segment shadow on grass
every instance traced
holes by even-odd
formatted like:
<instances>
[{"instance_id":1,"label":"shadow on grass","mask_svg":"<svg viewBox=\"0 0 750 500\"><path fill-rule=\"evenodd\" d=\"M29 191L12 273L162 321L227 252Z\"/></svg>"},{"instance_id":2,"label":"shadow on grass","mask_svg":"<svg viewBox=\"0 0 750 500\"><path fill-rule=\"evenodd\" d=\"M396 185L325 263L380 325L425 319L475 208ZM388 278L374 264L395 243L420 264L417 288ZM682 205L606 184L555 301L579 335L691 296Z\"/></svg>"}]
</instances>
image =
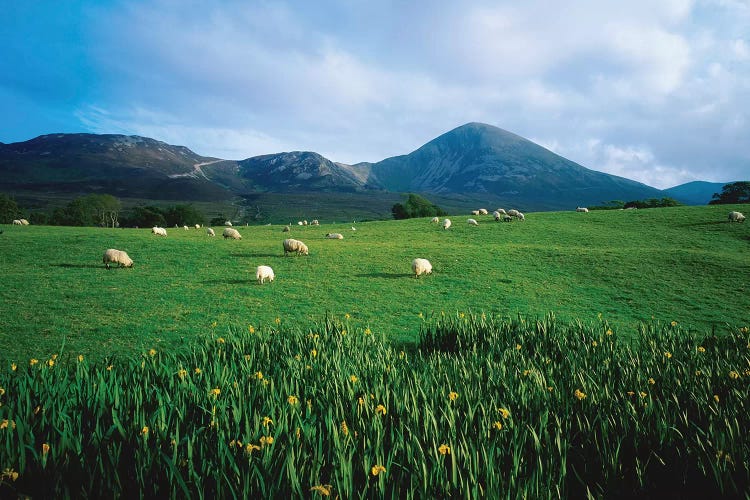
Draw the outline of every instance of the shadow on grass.
<instances>
[{"instance_id":1,"label":"shadow on grass","mask_svg":"<svg viewBox=\"0 0 750 500\"><path fill-rule=\"evenodd\" d=\"M264 258L283 257L283 253L233 253L229 255L233 257L246 258Z\"/></svg>"},{"instance_id":2,"label":"shadow on grass","mask_svg":"<svg viewBox=\"0 0 750 500\"><path fill-rule=\"evenodd\" d=\"M404 273L365 273L361 274L354 275L357 277L372 278L395 279L413 277L411 273L406 274Z\"/></svg>"},{"instance_id":3,"label":"shadow on grass","mask_svg":"<svg viewBox=\"0 0 750 500\"><path fill-rule=\"evenodd\" d=\"M94 265L96 264L77 264L61 263L59 264L50 264L51 267L68 268L75 268L84 269L88 268L95 269L100 268L106 270L106 267L102 264ZM112 265L112 269L116 268Z\"/></svg>"},{"instance_id":4,"label":"shadow on grass","mask_svg":"<svg viewBox=\"0 0 750 500\"><path fill-rule=\"evenodd\" d=\"M241 285L254 284L258 282L254 277L246 279L221 279L205 280L200 283L208 285Z\"/></svg>"}]
</instances>

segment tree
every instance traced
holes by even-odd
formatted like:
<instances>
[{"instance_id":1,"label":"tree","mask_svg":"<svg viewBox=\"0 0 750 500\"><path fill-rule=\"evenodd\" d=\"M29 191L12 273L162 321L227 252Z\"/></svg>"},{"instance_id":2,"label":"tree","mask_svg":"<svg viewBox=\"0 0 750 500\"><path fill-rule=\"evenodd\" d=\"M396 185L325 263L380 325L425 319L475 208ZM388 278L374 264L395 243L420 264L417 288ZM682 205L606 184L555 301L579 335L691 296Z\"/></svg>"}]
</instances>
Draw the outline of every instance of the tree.
<instances>
[{"instance_id":1,"label":"tree","mask_svg":"<svg viewBox=\"0 0 750 500\"><path fill-rule=\"evenodd\" d=\"M714 193L709 204L727 204L750 203L750 181L741 181L727 184L722 187L722 193Z\"/></svg>"},{"instance_id":2,"label":"tree","mask_svg":"<svg viewBox=\"0 0 750 500\"><path fill-rule=\"evenodd\" d=\"M442 216L447 214L442 209L425 198L417 194L409 193L405 204L397 203L392 206L392 214L395 219L402 219L422 217Z\"/></svg>"},{"instance_id":3,"label":"tree","mask_svg":"<svg viewBox=\"0 0 750 500\"><path fill-rule=\"evenodd\" d=\"M158 207L152 206L137 206L130 209L123 218L123 225L134 227L143 227L166 226L166 221L162 211Z\"/></svg>"},{"instance_id":4,"label":"tree","mask_svg":"<svg viewBox=\"0 0 750 500\"><path fill-rule=\"evenodd\" d=\"M20 218L20 212L17 204L15 200L4 193L0 193L0 222L5 223L10 223L14 219Z\"/></svg>"},{"instance_id":5,"label":"tree","mask_svg":"<svg viewBox=\"0 0 750 500\"><path fill-rule=\"evenodd\" d=\"M166 224L169 226L175 225L182 226L186 225L191 226L197 224L203 225L205 222L205 216L200 212L191 204L181 204L169 208L163 213L166 220Z\"/></svg>"},{"instance_id":6,"label":"tree","mask_svg":"<svg viewBox=\"0 0 750 500\"><path fill-rule=\"evenodd\" d=\"M70 202L64 207L56 209L53 213L50 222L56 225L81 226L88 226L115 227L119 225L119 214L121 210L121 204L118 198L111 195L103 194L90 194L75 199Z\"/></svg>"}]
</instances>

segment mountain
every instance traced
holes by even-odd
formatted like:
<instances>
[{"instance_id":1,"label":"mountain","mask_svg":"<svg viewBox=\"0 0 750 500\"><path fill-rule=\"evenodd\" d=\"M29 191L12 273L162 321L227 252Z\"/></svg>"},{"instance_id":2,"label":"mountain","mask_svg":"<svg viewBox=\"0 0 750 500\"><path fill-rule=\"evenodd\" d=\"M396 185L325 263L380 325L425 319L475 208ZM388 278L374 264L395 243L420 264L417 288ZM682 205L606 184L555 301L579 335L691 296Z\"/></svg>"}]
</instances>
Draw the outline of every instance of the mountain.
<instances>
[{"instance_id":1,"label":"mountain","mask_svg":"<svg viewBox=\"0 0 750 500\"><path fill-rule=\"evenodd\" d=\"M199 156L184 146L175 146L148 138L136 136L84 134L53 134L40 136L29 141L0 145L0 191L38 191L65 194L105 193L124 197L169 200L210 200L230 198L234 194L209 178L201 168L224 160Z\"/></svg>"},{"instance_id":2,"label":"mountain","mask_svg":"<svg viewBox=\"0 0 750 500\"><path fill-rule=\"evenodd\" d=\"M255 191L278 192L322 191L356 192L379 187L368 183L365 169L340 163L333 162L314 152L302 152L298 151L252 157L238 162L239 174Z\"/></svg>"},{"instance_id":3,"label":"mountain","mask_svg":"<svg viewBox=\"0 0 750 500\"><path fill-rule=\"evenodd\" d=\"M662 196L661 191L631 180L591 170L564 158L524 138L496 127L479 123L469 123L448 132L429 142L410 154L388 158L371 166L371 181L391 191L430 193L472 193L479 198L509 200L527 209L561 209L590 204L598 204L615 199L627 201Z\"/></svg>"},{"instance_id":4,"label":"mountain","mask_svg":"<svg viewBox=\"0 0 750 500\"><path fill-rule=\"evenodd\" d=\"M693 181L663 190L667 195L683 203L690 205L706 205L711 201L714 193L721 193L723 186L728 183L720 183L700 181Z\"/></svg>"}]
</instances>

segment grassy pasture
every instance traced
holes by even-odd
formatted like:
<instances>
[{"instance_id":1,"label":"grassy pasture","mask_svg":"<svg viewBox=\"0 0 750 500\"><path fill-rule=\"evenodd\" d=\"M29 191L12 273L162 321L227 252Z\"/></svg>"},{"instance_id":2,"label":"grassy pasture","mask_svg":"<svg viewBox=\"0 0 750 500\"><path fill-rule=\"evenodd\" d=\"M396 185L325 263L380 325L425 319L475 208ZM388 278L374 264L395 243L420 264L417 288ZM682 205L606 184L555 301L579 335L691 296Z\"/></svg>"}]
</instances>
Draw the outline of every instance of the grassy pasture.
<instances>
[{"instance_id":1,"label":"grassy pasture","mask_svg":"<svg viewBox=\"0 0 750 500\"><path fill-rule=\"evenodd\" d=\"M350 224L296 227L284 234L279 225L240 227L241 242L207 237L203 230L168 229L168 238L153 237L147 229L119 229L4 226L0 241L0 347L0 359L7 361L49 357L53 352L97 357L177 346L210 329L270 325L278 318L284 324L304 325L322 319L326 313L341 317L346 314L386 338L400 342L415 342L422 319L445 312L474 311L512 317L519 313L538 317L553 311L560 320L595 321L599 314L617 329L633 331L639 322L677 321L683 329L704 332L750 325L750 225L726 223L727 212L744 206L707 206L630 211L529 213L525 222L495 223L489 216L481 217L478 228L466 225L467 215L452 215L453 227L446 232L425 220L359 222L353 232ZM135 261L135 268L105 270L100 258L106 248L125 249ZM309 257L283 256L281 241L288 236L303 240L311 248ZM415 280L410 274L410 261L417 256L431 260L435 274ZM275 268L276 282L261 286L254 282L254 268L261 263ZM324 239L326 232L343 232L343 241Z\"/></svg>"}]
</instances>

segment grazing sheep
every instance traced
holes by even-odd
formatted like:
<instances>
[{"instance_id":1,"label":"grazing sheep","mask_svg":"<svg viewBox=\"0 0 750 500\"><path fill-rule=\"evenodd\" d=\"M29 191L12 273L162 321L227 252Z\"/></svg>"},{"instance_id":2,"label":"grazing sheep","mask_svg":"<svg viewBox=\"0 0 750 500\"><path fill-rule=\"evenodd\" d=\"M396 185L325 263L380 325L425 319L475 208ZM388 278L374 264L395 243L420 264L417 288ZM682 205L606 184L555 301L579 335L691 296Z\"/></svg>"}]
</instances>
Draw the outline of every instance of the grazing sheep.
<instances>
[{"instance_id":1,"label":"grazing sheep","mask_svg":"<svg viewBox=\"0 0 750 500\"><path fill-rule=\"evenodd\" d=\"M745 216L740 212L736 211L732 211L731 213L730 211L728 218L729 222L744 222L745 218Z\"/></svg>"},{"instance_id":2,"label":"grazing sheep","mask_svg":"<svg viewBox=\"0 0 750 500\"><path fill-rule=\"evenodd\" d=\"M289 225L285 226L282 230L282 232L289 232L291 231L291 227Z\"/></svg>"},{"instance_id":3,"label":"grazing sheep","mask_svg":"<svg viewBox=\"0 0 750 500\"><path fill-rule=\"evenodd\" d=\"M256 279L260 284L264 283L267 278L270 283L275 279L274 272L271 267L263 265L260 266L257 266L256 271Z\"/></svg>"},{"instance_id":4,"label":"grazing sheep","mask_svg":"<svg viewBox=\"0 0 750 500\"><path fill-rule=\"evenodd\" d=\"M21 224L25 226L27 226L31 223L28 222L28 220L21 218L23 219L20 219Z\"/></svg>"},{"instance_id":5,"label":"grazing sheep","mask_svg":"<svg viewBox=\"0 0 750 500\"><path fill-rule=\"evenodd\" d=\"M443 229L446 230L450 228L452 223L451 223L450 219L445 218L442 224Z\"/></svg>"},{"instance_id":6,"label":"grazing sheep","mask_svg":"<svg viewBox=\"0 0 750 500\"><path fill-rule=\"evenodd\" d=\"M426 259L421 258L417 258L412 261L412 270L414 273L416 278L422 274L432 274L432 266L430 262Z\"/></svg>"},{"instance_id":7,"label":"grazing sheep","mask_svg":"<svg viewBox=\"0 0 750 500\"><path fill-rule=\"evenodd\" d=\"M479 215L486 215L488 214L488 210L483 208L478 209Z\"/></svg>"},{"instance_id":8,"label":"grazing sheep","mask_svg":"<svg viewBox=\"0 0 750 500\"><path fill-rule=\"evenodd\" d=\"M13 220L12 223L14 225L22 225L21 221L17 219L15 220Z\"/></svg>"},{"instance_id":9,"label":"grazing sheep","mask_svg":"<svg viewBox=\"0 0 750 500\"><path fill-rule=\"evenodd\" d=\"M301 221L303 222L303 226L307 226L308 225L308 221L306 220Z\"/></svg>"},{"instance_id":10,"label":"grazing sheep","mask_svg":"<svg viewBox=\"0 0 750 500\"><path fill-rule=\"evenodd\" d=\"M315 220L312 220L311 225L315 226L319 226L319 221L317 219L313 219Z\"/></svg>"},{"instance_id":11,"label":"grazing sheep","mask_svg":"<svg viewBox=\"0 0 750 500\"><path fill-rule=\"evenodd\" d=\"M497 213L505 215L506 213L505 209L499 208L494 212L498 212Z\"/></svg>"},{"instance_id":12,"label":"grazing sheep","mask_svg":"<svg viewBox=\"0 0 750 500\"><path fill-rule=\"evenodd\" d=\"M207 228L206 231L207 235L211 237L214 237L215 235L215 233L213 229L211 228Z\"/></svg>"},{"instance_id":13,"label":"grazing sheep","mask_svg":"<svg viewBox=\"0 0 750 500\"><path fill-rule=\"evenodd\" d=\"M519 212L517 216L517 219L520 221L525 221L525 217L524 214Z\"/></svg>"},{"instance_id":14,"label":"grazing sheep","mask_svg":"<svg viewBox=\"0 0 750 500\"><path fill-rule=\"evenodd\" d=\"M227 220L228 221L225 221L224 225L227 226L231 227L233 225L231 221Z\"/></svg>"},{"instance_id":15,"label":"grazing sheep","mask_svg":"<svg viewBox=\"0 0 750 500\"><path fill-rule=\"evenodd\" d=\"M480 211L478 210L472 210L471 213L473 215L479 215L480 213Z\"/></svg>"},{"instance_id":16,"label":"grazing sheep","mask_svg":"<svg viewBox=\"0 0 750 500\"><path fill-rule=\"evenodd\" d=\"M587 213L589 212L589 209L585 207L577 207L576 210L576 212Z\"/></svg>"},{"instance_id":17,"label":"grazing sheep","mask_svg":"<svg viewBox=\"0 0 750 500\"><path fill-rule=\"evenodd\" d=\"M167 235L166 229L157 226L153 226L155 227L152 227L151 233L158 236L162 236L166 237Z\"/></svg>"},{"instance_id":18,"label":"grazing sheep","mask_svg":"<svg viewBox=\"0 0 750 500\"><path fill-rule=\"evenodd\" d=\"M223 236L225 239L229 238L237 240L243 239L239 232L235 229L231 228L225 228L223 232Z\"/></svg>"},{"instance_id":19,"label":"grazing sheep","mask_svg":"<svg viewBox=\"0 0 750 500\"><path fill-rule=\"evenodd\" d=\"M195 224L195 229L200 229L201 227L201 225L199 224Z\"/></svg>"},{"instance_id":20,"label":"grazing sheep","mask_svg":"<svg viewBox=\"0 0 750 500\"><path fill-rule=\"evenodd\" d=\"M325 237L329 239L344 239L344 237L342 234L338 233L327 233Z\"/></svg>"},{"instance_id":21,"label":"grazing sheep","mask_svg":"<svg viewBox=\"0 0 750 500\"><path fill-rule=\"evenodd\" d=\"M433 223L439 223L439 217L436 216L432 218L430 222Z\"/></svg>"},{"instance_id":22,"label":"grazing sheep","mask_svg":"<svg viewBox=\"0 0 750 500\"><path fill-rule=\"evenodd\" d=\"M302 242L298 240L292 238L283 240L284 254L286 257L287 253L295 253L298 255L308 255L308 247Z\"/></svg>"},{"instance_id":23,"label":"grazing sheep","mask_svg":"<svg viewBox=\"0 0 750 500\"><path fill-rule=\"evenodd\" d=\"M189 231L189 228L186 224L185 226L184 224L183 229L187 231L188 229Z\"/></svg>"},{"instance_id":24,"label":"grazing sheep","mask_svg":"<svg viewBox=\"0 0 750 500\"><path fill-rule=\"evenodd\" d=\"M472 218L467 219L467 221L468 225L478 226L478 222L474 219Z\"/></svg>"},{"instance_id":25,"label":"grazing sheep","mask_svg":"<svg viewBox=\"0 0 750 500\"><path fill-rule=\"evenodd\" d=\"M519 212L515 209L510 209L512 210L507 211L507 215L509 215L513 217L516 217Z\"/></svg>"},{"instance_id":26,"label":"grazing sheep","mask_svg":"<svg viewBox=\"0 0 750 500\"><path fill-rule=\"evenodd\" d=\"M110 263L119 264L119 267L133 267L133 261L128 255L125 251L114 249L107 249L103 256L103 262L108 270L110 267Z\"/></svg>"},{"instance_id":27,"label":"grazing sheep","mask_svg":"<svg viewBox=\"0 0 750 500\"><path fill-rule=\"evenodd\" d=\"M502 216L504 217L502 218L503 222L511 222L513 218L511 215L506 214L506 215Z\"/></svg>"}]
</instances>

